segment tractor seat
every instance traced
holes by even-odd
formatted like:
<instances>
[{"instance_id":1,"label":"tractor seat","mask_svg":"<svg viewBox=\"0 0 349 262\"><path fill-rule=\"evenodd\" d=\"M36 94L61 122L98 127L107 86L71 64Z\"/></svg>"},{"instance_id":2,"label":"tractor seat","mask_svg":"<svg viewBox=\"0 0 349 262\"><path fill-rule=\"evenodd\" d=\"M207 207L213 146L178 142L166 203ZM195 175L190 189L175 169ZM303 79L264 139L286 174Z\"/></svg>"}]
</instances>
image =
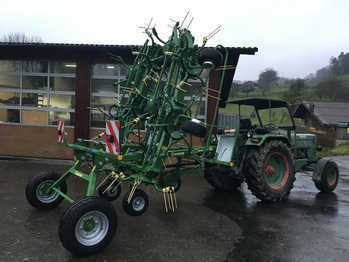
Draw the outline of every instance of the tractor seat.
<instances>
[{"instance_id":1,"label":"tractor seat","mask_svg":"<svg viewBox=\"0 0 349 262\"><path fill-rule=\"evenodd\" d=\"M245 131L252 129L254 129L254 126L252 124L250 119L248 118L244 119L240 119L240 131L242 131L247 130Z\"/></svg>"}]
</instances>

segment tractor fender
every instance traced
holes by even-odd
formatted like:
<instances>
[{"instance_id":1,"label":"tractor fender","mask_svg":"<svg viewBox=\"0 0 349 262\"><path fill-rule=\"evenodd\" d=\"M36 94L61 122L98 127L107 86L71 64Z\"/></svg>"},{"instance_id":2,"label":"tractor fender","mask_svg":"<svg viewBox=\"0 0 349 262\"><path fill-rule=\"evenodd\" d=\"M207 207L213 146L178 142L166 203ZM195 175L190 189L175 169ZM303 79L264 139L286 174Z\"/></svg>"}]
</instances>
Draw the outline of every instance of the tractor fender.
<instances>
[{"instance_id":1,"label":"tractor fender","mask_svg":"<svg viewBox=\"0 0 349 262\"><path fill-rule=\"evenodd\" d=\"M316 164L316 165L313 172L312 179L313 181L317 183L321 183L322 174L323 170L325 167L327 163L332 162L332 159L325 159L321 158Z\"/></svg>"}]
</instances>

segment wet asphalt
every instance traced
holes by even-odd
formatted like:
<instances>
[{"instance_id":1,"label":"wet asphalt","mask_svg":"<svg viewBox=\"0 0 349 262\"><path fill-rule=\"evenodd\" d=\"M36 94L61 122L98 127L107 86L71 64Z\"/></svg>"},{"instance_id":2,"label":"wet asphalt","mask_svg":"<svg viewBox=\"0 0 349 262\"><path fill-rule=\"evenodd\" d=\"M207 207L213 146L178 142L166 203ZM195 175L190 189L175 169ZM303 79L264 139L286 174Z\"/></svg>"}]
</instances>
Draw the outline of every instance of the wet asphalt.
<instances>
[{"instance_id":1,"label":"wet asphalt","mask_svg":"<svg viewBox=\"0 0 349 262\"><path fill-rule=\"evenodd\" d=\"M240 189L233 192L222 192L214 190L206 181L202 173L183 175L181 188L177 193L178 208L173 212L166 213L162 194L150 187L145 189L149 195L150 202L147 212L139 217L131 217L123 211L121 201L126 191L124 188L120 198L112 202L118 215L118 229L112 241L100 254L82 258L74 257L61 245L58 235L58 226L61 217L69 205L68 201L63 201L57 208L47 211L39 211L30 206L25 199L25 186L29 179L36 173L47 170L52 170L62 174L74 163L70 161L14 159L0 159L0 261L95 261L108 262L141 261L295 261L349 261L349 165L348 156L333 158L338 164L341 176L336 190L329 194L319 193L311 179L311 173L297 173L294 187L288 199L281 203L264 203L255 198L249 191L245 182ZM86 182L75 177L68 179L68 195L75 200L85 196L87 187Z\"/></svg>"}]
</instances>

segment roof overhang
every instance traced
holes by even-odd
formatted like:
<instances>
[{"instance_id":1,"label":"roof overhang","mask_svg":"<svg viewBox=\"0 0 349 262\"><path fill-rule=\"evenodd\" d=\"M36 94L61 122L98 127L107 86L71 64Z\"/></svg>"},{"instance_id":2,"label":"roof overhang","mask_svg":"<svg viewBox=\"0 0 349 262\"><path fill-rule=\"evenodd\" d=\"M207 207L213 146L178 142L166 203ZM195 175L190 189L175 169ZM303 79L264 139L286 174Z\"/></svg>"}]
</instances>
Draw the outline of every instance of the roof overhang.
<instances>
[{"instance_id":1,"label":"roof overhang","mask_svg":"<svg viewBox=\"0 0 349 262\"><path fill-rule=\"evenodd\" d=\"M101 62L106 63L112 63L116 61L112 59L111 54L122 57L126 63L133 63L134 56L132 54L132 50L137 50L141 47L137 45L102 45L80 44L39 43L14 43L0 42L0 60L41 60L46 61L50 60L63 61L69 61L86 60L92 63L97 63ZM230 89L238 62L240 55L253 55L258 51L258 47L227 47L225 52L223 47L218 46L218 50L222 53L225 59L227 55L227 65L234 68L225 69L222 88L220 96L219 107L225 107L227 103L225 103L229 96Z\"/></svg>"}]
</instances>

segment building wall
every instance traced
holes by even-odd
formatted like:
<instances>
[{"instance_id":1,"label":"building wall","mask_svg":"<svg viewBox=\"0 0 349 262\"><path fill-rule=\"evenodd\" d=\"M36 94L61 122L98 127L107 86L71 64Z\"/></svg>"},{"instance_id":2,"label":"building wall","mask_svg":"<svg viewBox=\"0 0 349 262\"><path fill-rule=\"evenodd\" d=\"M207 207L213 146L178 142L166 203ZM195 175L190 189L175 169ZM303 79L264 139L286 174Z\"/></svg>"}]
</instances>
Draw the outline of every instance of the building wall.
<instances>
[{"instance_id":1,"label":"building wall","mask_svg":"<svg viewBox=\"0 0 349 262\"><path fill-rule=\"evenodd\" d=\"M35 157L48 158L69 159L73 159L74 153L72 149L57 145L58 134L57 131L57 127L49 126L44 126L12 125L0 124L0 155L9 156L16 156ZM74 128L66 128L66 131L72 135L74 132ZM70 144L74 141L74 136L67 137Z\"/></svg>"},{"instance_id":2,"label":"building wall","mask_svg":"<svg viewBox=\"0 0 349 262\"><path fill-rule=\"evenodd\" d=\"M349 140L348 127L344 126L338 126L336 130L336 139L343 140Z\"/></svg>"},{"instance_id":3,"label":"building wall","mask_svg":"<svg viewBox=\"0 0 349 262\"><path fill-rule=\"evenodd\" d=\"M0 43L0 155L5 155L56 158L70 159L74 156L72 149L57 146L57 120L64 120L68 137L68 142L73 143L78 138L89 139L103 131L106 117L99 112L99 108L109 109L111 105L115 104L115 99L122 92L119 86L113 87L113 83L126 77L126 69L112 58L111 53L116 57L122 57L126 64L132 64L134 60L132 50L138 50L138 46L70 45L66 44ZM217 101L217 93L209 90L210 94L203 99L203 103L199 109L198 118L211 125ZM225 55L228 59L228 65L237 66L240 54L254 55L258 48L227 48ZM226 71L223 81L222 104L229 95L224 93L229 91L235 71L230 69ZM210 89L219 89L222 76L221 72L211 72ZM194 92L202 92L202 88L195 81L190 83ZM190 101L190 94L186 93L185 101ZM4 61L10 61L6 66Z\"/></svg>"},{"instance_id":4,"label":"building wall","mask_svg":"<svg viewBox=\"0 0 349 262\"><path fill-rule=\"evenodd\" d=\"M69 143L74 143L77 138L90 139L105 130L105 116L98 110L102 108L108 112L109 108L115 104L117 97L125 91L120 86L113 86L113 83L126 78L127 71L125 67L117 62L104 59L89 53L90 57L82 56L68 58L65 54L61 58L49 53L44 59L41 53L38 60L35 55L29 60L21 60L1 59L1 51L0 54L0 155L71 159L74 153L71 149L57 145L57 122L62 119L65 123ZM200 109L198 118L204 121L206 120L206 98L204 98ZM201 87L195 81L191 83L192 90L201 91ZM188 94L188 102L191 94ZM127 59L129 63L133 61Z\"/></svg>"},{"instance_id":5,"label":"building wall","mask_svg":"<svg viewBox=\"0 0 349 262\"><path fill-rule=\"evenodd\" d=\"M339 144L349 143L349 138L348 127L346 126L338 126L336 129L336 146L341 145Z\"/></svg>"}]
</instances>

